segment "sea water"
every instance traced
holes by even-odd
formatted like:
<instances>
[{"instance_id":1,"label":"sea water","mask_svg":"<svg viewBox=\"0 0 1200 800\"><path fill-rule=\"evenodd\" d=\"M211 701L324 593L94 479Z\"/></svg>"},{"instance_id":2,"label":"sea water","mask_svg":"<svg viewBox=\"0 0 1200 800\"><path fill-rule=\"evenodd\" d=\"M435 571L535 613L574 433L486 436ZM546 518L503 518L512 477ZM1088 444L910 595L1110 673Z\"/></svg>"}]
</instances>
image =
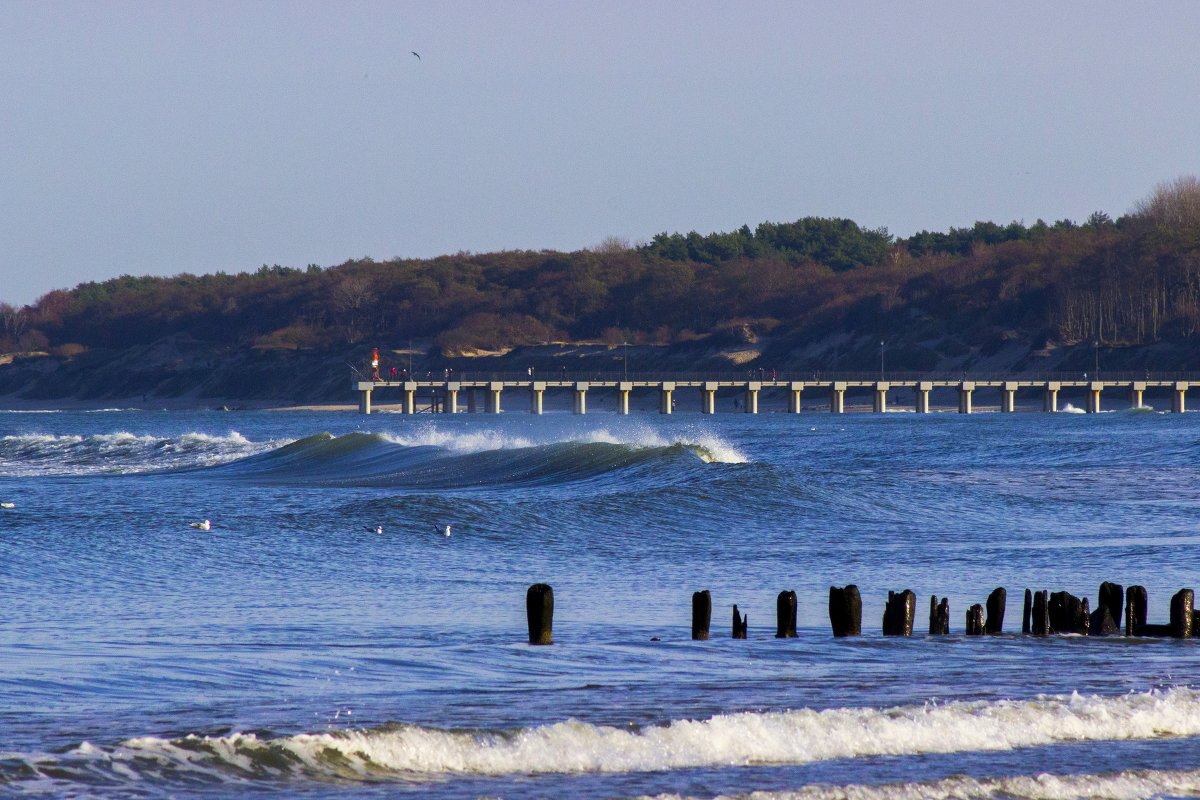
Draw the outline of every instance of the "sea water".
<instances>
[{"instance_id":1,"label":"sea water","mask_svg":"<svg viewBox=\"0 0 1200 800\"><path fill-rule=\"evenodd\" d=\"M1170 594L1200 582L1200 414L732 414L365 416L342 412L106 412L0 413L0 500L16 506L0 510L0 794L105 797L599 797L755 795L759 797L1147 797L1200 795L1200 641L1020 636L1023 589L1066 590L1093 600L1101 580L1148 587L1151 622L1166 622ZM828 588L856 582L863 597L863 637L834 640L828 631ZM536 581L555 587L554 645L526 645L525 590ZM1004 636L963 637L963 613L999 585L1009 590ZM883 638L879 628L887 592L912 588L919 598L913 638ZM787 588L798 592L799 638L775 639L775 597ZM713 592L712 640L690 641L691 592ZM951 636L928 638L925 612L931 595L950 599ZM729 638L734 603L749 616L749 639Z\"/></svg>"}]
</instances>

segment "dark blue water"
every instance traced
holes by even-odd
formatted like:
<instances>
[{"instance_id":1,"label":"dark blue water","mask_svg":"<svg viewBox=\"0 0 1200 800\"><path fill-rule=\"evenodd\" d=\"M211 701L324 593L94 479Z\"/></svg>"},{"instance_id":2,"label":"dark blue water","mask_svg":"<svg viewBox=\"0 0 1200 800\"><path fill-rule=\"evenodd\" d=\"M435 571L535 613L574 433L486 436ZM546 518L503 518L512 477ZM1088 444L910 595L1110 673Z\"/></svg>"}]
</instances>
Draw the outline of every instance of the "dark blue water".
<instances>
[{"instance_id":1,"label":"dark blue water","mask_svg":"<svg viewBox=\"0 0 1200 800\"><path fill-rule=\"evenodd\" d=\"M1193 796L1200 792L1200 641L1062 637L1039 639L1019 635L1023 589L1068 590L1093 601L1101 580L1147 586L1151 622L1167 622L1169 595L1200 583L1200 414L759 415L417 416L303 412L118 412L0 413L0 499L16 507L0 510L0 793L86 796L396 796L618 797L665 794L705 797L758 790L802 796ZM863 592L863 638L833 640L826 611L828 587L854 582ZM554 646L525 644L524 590L537 581L555 587ZM999 585L1009 590L1004 637L963 637L963 613ZM917 636L886 640L879 632L886 591L908 588L918 593ZM799 594L799 639L775 640L775 596L783 588ZM689 641L691 593L713 592L713 640ZM953 636L925 636L928 598L949 597ZM749 614L749 640L728 639L733 603Z\"/></svg>"}]
</instances>

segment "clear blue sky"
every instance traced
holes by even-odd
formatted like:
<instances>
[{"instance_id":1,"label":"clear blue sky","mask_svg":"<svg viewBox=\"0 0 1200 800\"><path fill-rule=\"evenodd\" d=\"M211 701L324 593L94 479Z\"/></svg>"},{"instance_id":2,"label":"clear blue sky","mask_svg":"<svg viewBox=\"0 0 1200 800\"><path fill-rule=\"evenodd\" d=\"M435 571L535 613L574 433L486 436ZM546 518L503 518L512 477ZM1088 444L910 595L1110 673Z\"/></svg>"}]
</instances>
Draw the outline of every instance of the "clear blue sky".
<instances>
[{"instance_id":1,"label":"clear blue sky","mask_svg":"<svg viewBox=\"0 0 1200 800\"><path fill-rule=\"evenodd\" d=\"M1120 215L1161 181L1200 170L1200 2L809 3L598 2L594 3L0 2L0 301L25 304L48 290L118 275L253 270L263 263L331 265L366 255L379 259L513 248L580 249L613 235L639 241L661 231L720 230L811 215L842 216L901 235L989 220L1083 218L1096 209Z\"/></svg>"}]
</instances>

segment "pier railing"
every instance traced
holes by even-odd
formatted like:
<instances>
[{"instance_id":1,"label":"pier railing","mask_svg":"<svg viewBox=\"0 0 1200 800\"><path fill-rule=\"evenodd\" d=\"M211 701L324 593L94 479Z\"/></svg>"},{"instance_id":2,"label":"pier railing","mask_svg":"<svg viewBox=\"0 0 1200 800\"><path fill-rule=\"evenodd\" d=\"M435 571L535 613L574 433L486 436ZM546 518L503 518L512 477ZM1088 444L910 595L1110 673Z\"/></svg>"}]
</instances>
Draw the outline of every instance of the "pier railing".
<instances>
[{"instance_id":1,"label":"pier railing","mask_svg":"<svg viewBox=\"0 0 1200 800\"><path fill-rule=\"evenodd\" d=\"M381 381L406 380L423 383L453 381L465 383L501 382L509 383L538 382L589 382L684 383L707 382L736 383L751 381L771 383L800 382L845 382L860 383L880 381L898 383L928 382L943 383L974 382L982 383L1013 382L1023 383L1096 381L1117 383L1134 382L1200 382L1200 372L1122 371L1020 372L980 371L819 371L787 370L655 371L651 372L615 370L539 370L529 371L407 371L393 379L389 372L381 373ZM358 370L351 373L354 381L366 381L369 370Z\"/></svg>"}]
</instances>

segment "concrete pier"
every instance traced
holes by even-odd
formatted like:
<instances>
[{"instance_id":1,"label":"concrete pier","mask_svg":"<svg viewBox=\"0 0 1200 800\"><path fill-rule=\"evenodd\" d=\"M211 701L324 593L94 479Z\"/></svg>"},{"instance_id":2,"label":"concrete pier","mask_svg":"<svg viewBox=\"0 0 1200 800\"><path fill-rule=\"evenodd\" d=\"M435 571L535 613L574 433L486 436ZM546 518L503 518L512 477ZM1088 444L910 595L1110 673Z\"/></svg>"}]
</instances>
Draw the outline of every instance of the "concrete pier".
<instances>
[{"instance_id":1,"label":"concrete pier","mask_svg":"<svg viewBox=\"0 0 1200 800\"><path fill-rule=\"evenodd\" d=\"M873 394L873 413L886 413L887 394L890 387L889 383L880 381L875 384Z\"/></svg>"},{"instance_id":2,"label":"concrete pier","mask_svg":"<svg viewBox=\"0 0 1200 800\"><path fill-rule=\"evenodd\" d=\"M716 414L718 391L735 389L745 401L733 403L743 413L778 412L801 413L803 393L810 390L829 391L829 410L835 414L846 413L846 392L855 391L871 396L870 408L877 413L887 412L889 390L914 391L916 412L930 413L934 392L958 391L958 412L966 414L974 413L973 394L976 389L999 391L999 409L1006 414L1017 411L1017 394L1022 390L1042 391L1044 412L1057 412L1060 390L1084 393L1086 410L1093 414L1100 411L1103 390L1128 392L1130 407L1145 406L1147 393L1169 402L1172 412L1183 413L1186 409L1186 393L1200 383L1200 373L1106 373L1102 381L1064 373L1040 375L889 374L887 381L879 380L879 373L822 376L819 372L783 378L759 377L760 369L754 375L723 378L685 373L638 376L599 373L534 380L531 373L487 374L454 373L452 377L405 376L403 380L354 380L351 388L358 393L358 411L369 415L378 402L398 403L405 414L440 411L451 414L480 409L493 414L501 412L503 392L514 388L530 391L530 413L543 413L545 392L574 396L572 408L577 415L586 413L586 394L589 389L615 393L617 413L628 414L631 409L631 392L636 389L658 389L660 413L675 413L680 392L698 392L701 414ZM417 395L429 399L429 406L417 407ZM760 409L760 400L771 405ZM378 400L382 390L387 401ZM388 393L398 389L398 397Z\"/></svg>"},{"instance_id":3,"label":"concrete pier","mask_svg":"<svg viewBox=\"0 0 1200 800\"><path fill-rule=\"evenodd\" d=\"M916 389L916 407L915 409L917 413L930 413L931 409L930 404L930 395L933 388L932 382L924 381L918 383Z\"/></svg>"},{"instance_id":4,"label":"concrete pier","mask_svg":"<svg viewBox=\"0 0 1200 800\"><path fill-rule=\"evenodd\" d=\"M758 414L758 398L761 387L761 383L752 381L745 384L745 396L744 409L745 413L754 414Z\"/></svg>"},{"instance_id":5,"label":"concrete pier","mask_svg":"<svg viewBox=\"0 0 1200 800\"><path fill-rule=\"evenodd\" d=\"M497 414L501 413L501 395L504 384L497 382L491 382L488 387L485 397L485 411L488 413Z\"/></svg>"},{"instance_id":6,"label":"concrete pier","mask_svg":"<svg viewBox=\"0 0 1200 800\"><path fill-rule=\"evenodd\" d=\"M530 411L532 414L539 415L543 414L543 397L546 384L543 382L533 382L530 387Z\"/></svg>"},{"instance_id":7,"label":"concrete pier","mask_svg":"<svg viewBox=\"0 0 1200 800\"><path fill-rule=\"evenodd\" d=\"M830 401L830 411L834 414L843 414L845 410L845 398L846 384L841 382L834 382L831 388Z\"/></svg>"},{"instance_id":8,"label":"concrete pier","mask_svg":"<svg viewBox=\"0 0 1200 800\"><path fill-rule=\"evenodd\" d=\"M1101 394L1105 384L1098 381L1093 381L1088 386L1086 409L1088 414L1100 413L1101 409Z\"/></svg>"},{"instance_id":9,"label":"concrete pier","mask_svg":"<svg viewBox=\"0 0 1200 800\"><path fill-rule=\"evenodd\" d=\"M703 414L711 415L716 413L716 394L718 387L717 382L709 381L704 383L702 390L702 398L701 409Z\"/></svg>"},{"instance_id":10,"label":"concrete pier","mask_svg":"<svg viewBox=\"0 0 1200 800\"><path fill-rule=\"evenodd\" d=\"M964 381L959 384L959 413L964 414L972 414L972 395L976 385L972 382Z\"/></svg>"},{"instance_id":11,"label":"concrete pier","mask_svg":"<svg viewBox=\"0 0 1200 800\"><path fill-rule=\"evenodd\" d=\"M674 405L673 395L676 385L672 382L663 382L660 386L660 413L665 414L672 414Z\"/></svg>"},{"instance_id":12,"label":"concrete pier","mask_svg":"<svg viewBox=\"0 0 1200 800\"><path fill-rule=\"evenodd\" d=\"M801 413L802 405L802 396L803 384L798 382L793 382L789 385L788 402L788 413L797 414Z\"/></svg>"},{"instance_id":13,"label":"concrete pier","mask_svg":"<svg viewBox=\"0 0 1200 800\"><path fill-rule=\"evenodd\" d=\"M1004 383L1002 387L1001 406L1001 411L1008 413L1015 412L1015 397L1018 386L1016 382L1009 381Z\"/></svg>"},{"instance_id":14,"label":"concrete pier","mask_svg":"<svg viewBox=\"0 0 1200 800\"><path fill-rule=\"evenodd\" d=\"M1143 404L1143 396L1146 386L1145 382L1133 382L1130 387L1130 408L1141 408Z\"/></svg>"},{"instance_id":15,"label":"concrete pier","mask_svg":"<svg viewBox=\"0 0 1200 800\"><path fill-rule=\"evenodd\" d=\"M1056 382L1048 382L1045 386L1043 393L1043 412L1054 413L1058 411L1058 393L1060 389L1060 384Z\"/></svg>"},{"instance_id":16,"label":"concrete pier","mask_svg":"<svg viewBox=\"0 0 1200 800\"><path fill-rule=\"evenodd\" d=\"M586 398L588 387L588 383L584 382L578 382L574 384L574 392L573 413L577 415L586 415Z\"/></svg>"}]
</instances>

